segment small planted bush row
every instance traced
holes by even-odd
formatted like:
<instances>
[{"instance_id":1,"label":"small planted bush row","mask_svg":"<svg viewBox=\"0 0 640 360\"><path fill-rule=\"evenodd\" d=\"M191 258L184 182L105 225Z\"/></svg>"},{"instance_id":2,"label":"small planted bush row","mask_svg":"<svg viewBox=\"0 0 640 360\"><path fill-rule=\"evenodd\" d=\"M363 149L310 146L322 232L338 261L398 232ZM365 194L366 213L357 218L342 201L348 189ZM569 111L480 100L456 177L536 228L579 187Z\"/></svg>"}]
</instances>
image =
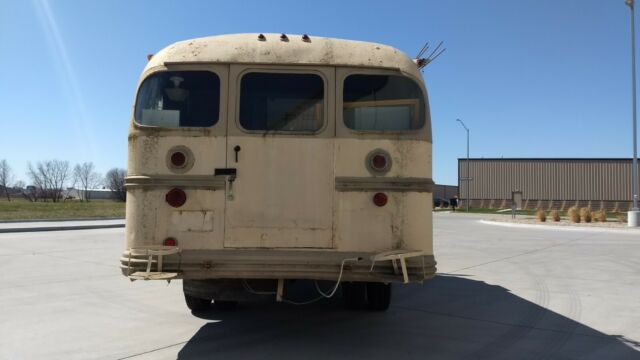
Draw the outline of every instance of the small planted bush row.
<instances>
[{"instance_id":1,"label":"small planted bush row","mask_svg":"<svg viewBox=\"0 0 640 360\"><path fill-rule=\"evenodd\" d=\"M607 214L605 210L601 209L595 212L592 212L591 208L587 207L579 208L575 206L569 208L567 212L567 216L570 221L574 223L578 223L583 222L587 223L596 222L607 222ZM538 221L543 222L547 222L547 213L541 209L536 210L536 217ZM561 218L559 210L553 210L549 212L549 218L554 222L559 222Z\"/></svg>"}]
</instances>

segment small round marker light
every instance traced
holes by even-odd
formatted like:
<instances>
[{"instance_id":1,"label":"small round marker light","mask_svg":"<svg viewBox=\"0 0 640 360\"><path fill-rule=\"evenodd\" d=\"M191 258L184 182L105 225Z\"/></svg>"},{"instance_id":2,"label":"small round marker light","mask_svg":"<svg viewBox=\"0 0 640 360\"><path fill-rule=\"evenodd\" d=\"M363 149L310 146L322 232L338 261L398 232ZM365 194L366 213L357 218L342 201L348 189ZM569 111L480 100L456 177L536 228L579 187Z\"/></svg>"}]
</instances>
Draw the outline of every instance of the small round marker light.
<instances>
[{"instance_id":1,"label":"small round marker light","mask_svg":"<svg viewBox=\"0 0 640 360\"><path fill-rule=\"evenodd\" d=\"M176 239L172 237L169 237L165 239L163 243L164 246L169 246L173 247L177 246L177 241Z\"/></svg>"},{"instance_id":2,"label":"small round marker light","mask_svg":"<svg viewBox=\"0 0 640 360\"><path fill-rule=\"evenodd\" d=\"M173 188L165 195L165 199L167 203L171 206L176 208L180 207L185 204L187 197L186 198L186 193L182 190L177 188Z\"/></svg>"},{"instance_id":3,"label":"small round marker light","mask_svg":"<svg viewBox=\"0 0 640 360\"><path fill-rule=\"evenodd\" d=\"M381 207L386 205L388 200L387 195L383 193L376 193L373 197L373 201L375 205Z\"/></svg>"}]
</instances>

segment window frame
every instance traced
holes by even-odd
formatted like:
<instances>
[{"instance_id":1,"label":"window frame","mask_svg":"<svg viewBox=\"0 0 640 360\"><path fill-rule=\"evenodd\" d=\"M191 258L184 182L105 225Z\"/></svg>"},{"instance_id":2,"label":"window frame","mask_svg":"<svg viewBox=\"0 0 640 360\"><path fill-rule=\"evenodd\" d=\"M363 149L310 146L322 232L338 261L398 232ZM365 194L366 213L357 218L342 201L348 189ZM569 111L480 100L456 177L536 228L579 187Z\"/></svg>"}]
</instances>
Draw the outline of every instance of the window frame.
<instances>
[{"instance_id":1,"label":"window frame","mask_svg":"<svg viewBox=\"0 0 640 360\"><path fill-rule=\"evenodd\" d=\"M227 87L228 89L228 66L222 65L202 65L176 65L160 66L149 69L143 73L138 82L131 112L131 122L135 129L144 130L150 130L162 132L193 133L198 133L205 132L209 134L213 132L216 135L224 135L226 128L226 123L228 96ZM212 73L218 77L219 83L218 113L217 121L210 126L195 127L191 126L179 127L165 127L143 124L138 122L135 115L138 98L143 84L146 80L155 75L169 72L207 72Z\"/></svg>"},{"instance_id":2,"label":"window frame","mask_svg":"<svg viewBox=\"0 0 640 360\"><path fill-rule=\"evenodd\" d=\"M431 141L431 125L428 99L423 81L417 79L411 74L389 69L338 67L336 71L336 136L341 138L348 137L364 137L386 139L392 138L397 139L418 139ZM399 76L413 82L419 89L422 97L424 117L424 122L420 128L405 130L358 130L348 127L345 122L344 115L344 86L346 78L352 75L370 75ZM400 101L396 99L390 100L380 100L383 101Z\"/></svg>"},{"instance_id":3,"label":"window frame","mask_svg":"<svg viewBox=\"0 0 640 360\"><path fill-rule=\"evenodd\" d=\"M236 77L235 102L235 114L234 118L237 129L243 133L257 135L290 135L317 136L325 132L329 126L331 119L329 115L330 108L329 105L329 87L331 83L323 71L315 67L311 68L299 67L281 67L247 67L238 72ZM323 89L322 126L318 129L314 131L293 131L271 130L252 130L244 128L240 122L240 106L242 86L242 78L249 73L286 74L316 75L323 81Z\"/></svg>"}]
</instances>

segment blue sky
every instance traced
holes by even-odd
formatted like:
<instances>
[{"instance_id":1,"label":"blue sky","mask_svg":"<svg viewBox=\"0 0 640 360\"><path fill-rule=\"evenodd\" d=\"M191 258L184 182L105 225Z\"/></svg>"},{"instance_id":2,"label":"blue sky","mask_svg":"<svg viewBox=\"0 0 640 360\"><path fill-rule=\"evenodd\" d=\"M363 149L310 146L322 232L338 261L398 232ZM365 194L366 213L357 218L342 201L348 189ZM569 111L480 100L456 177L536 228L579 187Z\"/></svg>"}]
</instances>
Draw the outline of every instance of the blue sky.
<instances>
[{"instance_id":1,"label":"blue sky","mask_svg":"<svg viewBox=\"0 0 640 360\"><path fill-rule=\"evenodd\" d=\"M455 119L460 117L471 130L471 157L632 157L629 25L629 12L623 0L580 0L322 1L307 2L295 1L17 1L0 0L0 125L0 159L7 158L18 179L26 180L26 163L55 158L76 163L93 160L101 174L113 167L126 167L126 139L136 82L146 62L146 56L176 41L217 34L249 32L299 33L385 43L414 56L425 41L444 41L447 51L423 72L430 98L434 144L433 172L436 183L457 184L457 158L466 156L465 132Z\"/></svg>"}]
</instances>

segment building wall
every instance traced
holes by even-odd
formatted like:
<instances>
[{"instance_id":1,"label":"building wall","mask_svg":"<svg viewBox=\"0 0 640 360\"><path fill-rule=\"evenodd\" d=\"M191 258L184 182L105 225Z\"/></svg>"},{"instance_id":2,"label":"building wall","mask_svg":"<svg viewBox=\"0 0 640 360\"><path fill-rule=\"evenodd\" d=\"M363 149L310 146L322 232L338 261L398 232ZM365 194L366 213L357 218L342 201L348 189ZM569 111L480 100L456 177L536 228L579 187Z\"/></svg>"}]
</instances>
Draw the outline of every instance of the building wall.
<instances>
[{"instance_id":1,"label":"building wall","mask_svg":"<svg viewBox=\"0 0 640 360\"><path fill-rule=\"evenodd\" d=\"M447 185L435 184L433 190L433 198L436 199L443 199L448 200L458 195L458 186L452 185Z\"/></svg>"},{"instance_id":2,"label":"building wall","mask_svg":"<svg viewBox=\"0 0 640 360\"><path fill-rule=\"evenodd\" d=\"M488 200L511 199L512 191L522 191L523 199L527 200L556 201L583 201L630 202L632 198L631 177L632 159L470 159L469 165L471 177L469 197L473 200ZM460 198L467 198L467 168L466 159L458 159L458 178L460 189Z\"/></svg>"}]
</instances>

